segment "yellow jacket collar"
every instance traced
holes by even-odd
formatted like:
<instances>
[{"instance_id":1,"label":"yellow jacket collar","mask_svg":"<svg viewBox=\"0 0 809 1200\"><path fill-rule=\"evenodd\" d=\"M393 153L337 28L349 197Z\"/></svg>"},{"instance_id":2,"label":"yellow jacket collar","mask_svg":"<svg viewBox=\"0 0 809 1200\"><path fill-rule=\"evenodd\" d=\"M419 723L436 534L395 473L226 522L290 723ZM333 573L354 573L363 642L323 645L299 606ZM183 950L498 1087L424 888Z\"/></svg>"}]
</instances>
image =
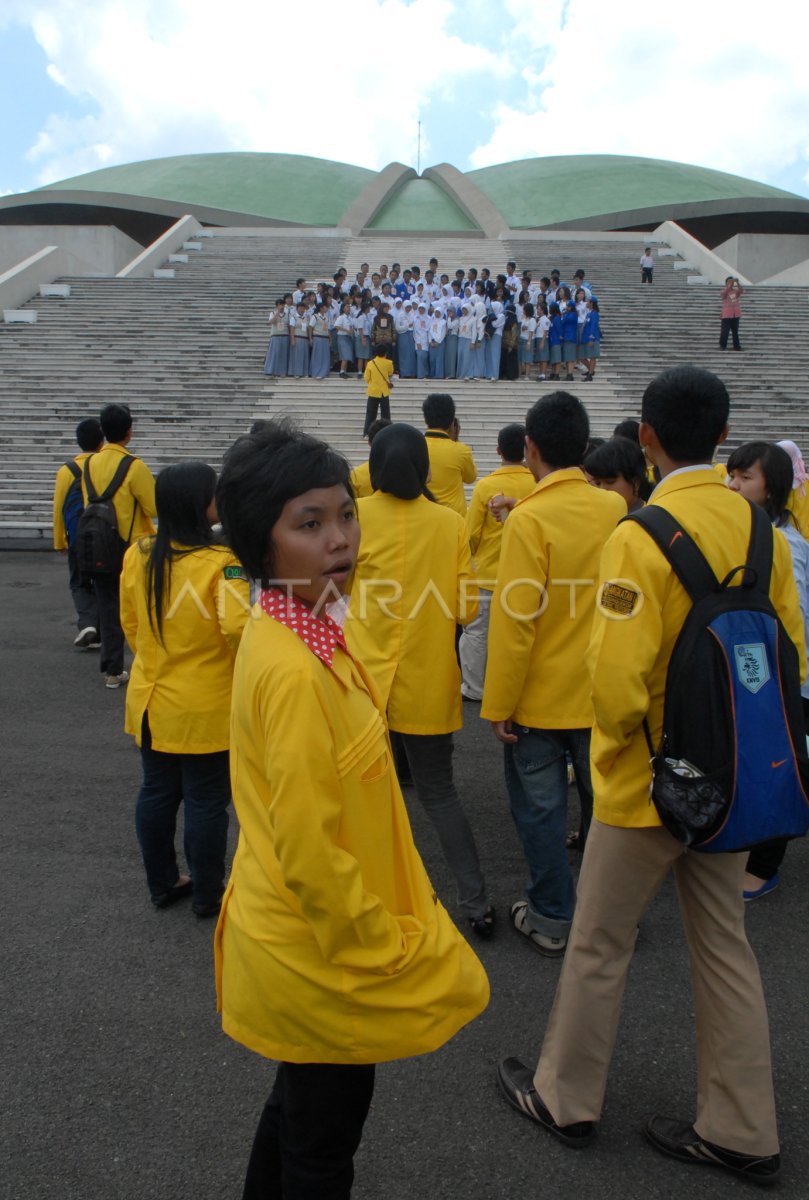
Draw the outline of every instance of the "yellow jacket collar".
<instances>
[{"instance_id":1,"label":"yellow jacket collar","mask_svg":"<svg viewBox=\"0 0 809 1200\"><path fill-rule=\"evenodd\" d=\"M651 504L663 497L676 492L694 487L710 485L724 488L727 485L711 465L673 474L664 477L654 490L650 499Z\"/></svg>"},{"instance_id":2,"label":"yellow jacket collar","mask_svg":"<svg viewBox=\"0 0 809 1200\"><path fill-rule=\"evenodd\" d=\"M531 500L542 491L561 483L579 483L589 486L581 469L577 467L572 467L555 470L545 476L528 496L519 501L517 506L524 504Z\"/></svg>"}]
</instances>

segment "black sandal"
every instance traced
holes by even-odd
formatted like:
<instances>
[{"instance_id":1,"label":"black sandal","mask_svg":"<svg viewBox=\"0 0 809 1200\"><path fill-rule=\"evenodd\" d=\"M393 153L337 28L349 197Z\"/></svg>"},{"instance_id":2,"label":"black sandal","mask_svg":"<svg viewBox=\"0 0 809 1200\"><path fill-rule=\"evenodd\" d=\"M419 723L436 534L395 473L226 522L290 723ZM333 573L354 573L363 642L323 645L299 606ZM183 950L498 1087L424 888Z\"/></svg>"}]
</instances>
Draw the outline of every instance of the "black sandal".
<instances>
[{"instance_id":1,"label":"black sandal","mask_svg":"<svg viewBox=\"0 0 809 1200\"><path fill-rule=\"evenodd\" d=\"M580 831L570 832L567 836L565 844L567 849L574 850L579 852L583 851L583 839Z\"/></svg>"},{"instance_id":2,"label":"black sandal","mask_svg":"<svg viewBox=\"0 0 809 1200\"><path fill-rule=\"evenodd\" d=\"M480 939L487 940L492 937L494 930L496 913L494 907L490 905L481 916L469 918L469 923L474 934Z\"/></svg>"}]
</instances>

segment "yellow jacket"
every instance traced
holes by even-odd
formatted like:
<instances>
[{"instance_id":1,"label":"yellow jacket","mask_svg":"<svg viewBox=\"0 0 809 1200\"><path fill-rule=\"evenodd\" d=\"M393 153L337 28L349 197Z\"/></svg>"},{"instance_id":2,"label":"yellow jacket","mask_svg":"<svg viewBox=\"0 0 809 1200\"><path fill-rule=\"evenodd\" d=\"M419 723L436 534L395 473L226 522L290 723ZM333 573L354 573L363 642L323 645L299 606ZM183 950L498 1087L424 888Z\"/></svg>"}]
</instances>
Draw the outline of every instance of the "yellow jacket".
<instances>
[{"instance_id":1,"label":"yellow jacket","mask_svg":"<svg viewBox=\"0 0 809 1200\"><path fill-rule=\"evenodd\" d=\"M364 378L367 385L367 397L372 398L389 397L391 390L390 378L394 370L392 361L385 357L378 356L371 359L366 365L364 372Z\"/></svg>"},{"instance_id":2,"label":"yellow jacket","mask_svg":"<svg viewBox=\"0 0 809 1200\"><path fill-rule=\"evenodd\" d=\"M603 823L623 827L647 827L661 824L649 796L649 755L641 723L646 715L656 745L662 732L664 690L672 649L692 603L651 536L632 522L625 522L614 532L604 549L600 570L601 589L588 652L595 716L591 747L591 760L595 817ZM654 492L652 502L668 510L694 538L719 578L746 560L751 524L749 503L727 488L716 471L708 467L665 476ZM787 632L800 651L802 676L805 672L804 631L786 538L776 535L770 595Z\"/></svg>"},{"instance_id":3,"label":"yellow jacket","mask_svg":"<svg viewBox=\"0 0 809 1200\"><path fill-rule=\"evenodd\" d=\"M370 470L369 461L359 465L352 470L350 478L355 497L358 499L365 496L369 496L374 493L370 480Z\"/></svg>"},{"instance_id":4,"label":"yellow jacket","mask_svg":"<svg viewBox=\"0 0 809 1200\"><path fill-rule=\"evenodd\" d=\"M170 592L164 611L162 646L149 622L146 598L146 570L151 539L132 545L125 554L121 578L120 605L122 627L134 655L126 701L125 729L140 745L143 714L148 710L153 749L168 753L210 753L228 749L231 690L234 657L250 610L250 591L248 578L230 550L222 546L205 547L173 561Z\"/></svg>"},{"instance_id":5,"label":"yellow jacket","mask_svg":"<svg viewBox=\"0 0 809 1200\"><path fill-rule=\"evenodd\" d=\"M530 494L536 486L533 476L527 466L516 464L505 464L477 482L472 493L466 518L466 526L479 587L492 591L495 584L504 525L493 517L488 506L492 497L501 493L519 500Z\"/></svg>"},{"instance_id":6,"label":"yellow jacket","mask_svg":"<svg viewBox=\"0 0 809 1200\"><path fill-rule=\"evenodd\" d=\"M477 477L477 470L470 447L464 443L452 440L444 430L428 429L425 434L428 448L431 475L428 487L438 502L451 508L464 517L467 510L464 483L472 483Z\"/></svg>"},{"instance_id":7,"label":"yellow jacket","mask_svg":"<svg viewBox=\"0 0 809 1200\"><path fill-rule=\"evenodd\" d=\"M477 615L478 597L463 520L450 510L421 497L409 502L379 491L357 503L362 539L352 586L346 633L349 647L370 674L383 699L391 729L411 734L444 734L461 728L463 723L459 671L455 649L455 622L465 624Z\"/></svg>"},{"instance_id":8,"label":"yellow jacket","mask_svg":"<svg viewBox=\"0 0 809 1200\"><path fill-rule=\"evenodd\" d=\"M590 486L579 468L557 470L542 479L531 494L517 504L505 521L497 580L491 606L487 663L481 716L492 721L511 720L531 728L564 729L591 727L593 718L585 656L591 627L600 552L619 520L626 515L626 506L619 494Z\"/></svg>"},{"instance_id":9,"label":"yellow jacket","mask_svg":"<svg viewBox=\"0 0 809 1200\"><path fill-rule=\"evenodd\" d=\"M435 1050L485 1008L489 986L482 966L437 899L415 847L392 763L381 701L360 665L338 646L330 669L289 629L257 609L244 634L235 670L231 742L233 796L240 827L239 841L215 939L218 1001L225 1033L263 1056L292 1062L375 1063Z\"/></svg>"},{"instance_id":10,"label":"yellow jacket","mask_svg":"<svg viewBox=\"0 0 809 1200\"><path fill-rule=\"evenodd\" d=\"M117 514L119 535L127 543L156 532L151 518L156 516L155 495L155 482L151 472L143 461L132 455L134 460L121 486L112 499ZM111 481L122 457L130 455L126 447L116 443L107 443L99 451L92 455L89 468L90 476L97 493L101 494ZM86 505L87 493L83 482L83 494Z\"/></svg>"},{"instance_id":11,"label":"yellow jacket","mask_svg":"<svg viewBox=\"0 0 809 1200\"><path fill-rule=\"evenodd\" d=\"M53 500L53 544L55 550L66 550L68 546L62 511L66 496L74 480L74 476L67 465L63 464L56 473ZM84 461L89 457L90 452L81 452L72 460L83 470Z\"/></svg>"}]
</instances>

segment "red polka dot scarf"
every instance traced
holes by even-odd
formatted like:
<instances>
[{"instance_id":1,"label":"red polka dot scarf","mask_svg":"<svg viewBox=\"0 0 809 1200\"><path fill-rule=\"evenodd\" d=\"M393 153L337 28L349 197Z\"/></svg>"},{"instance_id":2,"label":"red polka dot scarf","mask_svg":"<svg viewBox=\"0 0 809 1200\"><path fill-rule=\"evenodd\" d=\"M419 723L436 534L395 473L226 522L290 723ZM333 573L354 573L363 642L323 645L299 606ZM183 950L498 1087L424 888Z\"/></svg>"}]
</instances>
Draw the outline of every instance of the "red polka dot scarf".
<instances>
[{"instance_id":1,"label":"red polka dot scarf","mask_svg":"<svg viewBox=\"0 0 809 1200\"><path fill-rule=\"evenodd\" d=\"M347 647L343 631L326 611L316 614L295 596L273 587L259 591L259 605L268 616L284 625L297 635L314 654L331 669L335 649L338 645L345 651Z\"/></svg>"}]
</instances>

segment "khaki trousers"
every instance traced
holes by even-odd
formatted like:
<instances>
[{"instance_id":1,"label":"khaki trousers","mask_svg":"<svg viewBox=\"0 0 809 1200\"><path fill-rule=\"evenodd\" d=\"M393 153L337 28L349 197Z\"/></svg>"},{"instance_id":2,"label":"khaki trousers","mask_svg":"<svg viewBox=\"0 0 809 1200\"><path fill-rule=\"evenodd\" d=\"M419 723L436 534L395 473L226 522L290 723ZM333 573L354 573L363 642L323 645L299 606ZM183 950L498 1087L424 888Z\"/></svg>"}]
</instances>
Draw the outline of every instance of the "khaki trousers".
<instances>
[{"instance_id":1,"label":"khaki trousers","mask_svg":"<svg viewBox=\"0 0 809 1200\"><path fill-rule=\"evenodd\" d=\"M767 1156L778 1152L767 1015L757 963L745 935L742 885L746 854L702 854L687 850L663 828L625 829L592 821L578 886L577 905L563 966L534 1081L537 1092L559 1125L599 1120L628 968L633 954L639 920L672 868L689 951L696 1025L698 1095L695 1128L701 1137L731 1151Z\"/></svg>"}]
</instances>

